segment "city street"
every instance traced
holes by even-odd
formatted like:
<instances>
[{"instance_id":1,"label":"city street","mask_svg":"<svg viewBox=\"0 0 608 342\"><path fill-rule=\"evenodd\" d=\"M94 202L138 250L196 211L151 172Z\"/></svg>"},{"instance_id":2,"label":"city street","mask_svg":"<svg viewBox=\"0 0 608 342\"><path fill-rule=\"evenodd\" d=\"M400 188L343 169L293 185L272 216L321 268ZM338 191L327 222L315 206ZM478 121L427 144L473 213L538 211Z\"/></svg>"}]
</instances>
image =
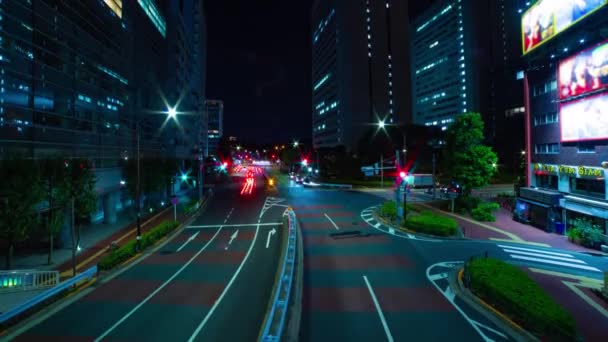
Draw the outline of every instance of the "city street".
<instances>
[{"instance_id":1,"label":"city street","mask_svg":"<svg viewBox=\"0 0 608 342\"><path fill-rule=\"evenodd\" d=\"M331 340L437 340L441 338L454 338L461 340L505 339L503 331L488 321L454 295L447 285L446 273L456 264L472 257L487 255L540 272L553 272L589 279L603 279L600 270L608 269L608 259L582 253L497 241L432 239L396 232L374 219L371 209L382 201L377 197L363 192L319 190L291 187L285 191L299 218L304 238L305 261L302 327L300 335L304 341ZM364 236L343 238L331 237L331 233L359 230ZM450 329L436 329L438 322ZM606 319L598 313L598 319Z\"/></svg>"},{"instance_id":2,"label":"city street","mask_svg":"<svg viewBox=\"0 0 608 342\"><path fill-rule=\"evenodd\" d=\"M214 199L204 213L160 249L133 264L113 278L96 284L74 303L47 318L18 337L18 341L50 340L136 340L157 341L212 340L249 341L257 339L264 317L274 283L282 241L281 221L284 208L268 202L263 187L253 189L251 196L239 194L244 182L242 177L233 177L233 183L216 188ZM260 184L262 177L256 177Z\"/></svg>"}]
</instances>

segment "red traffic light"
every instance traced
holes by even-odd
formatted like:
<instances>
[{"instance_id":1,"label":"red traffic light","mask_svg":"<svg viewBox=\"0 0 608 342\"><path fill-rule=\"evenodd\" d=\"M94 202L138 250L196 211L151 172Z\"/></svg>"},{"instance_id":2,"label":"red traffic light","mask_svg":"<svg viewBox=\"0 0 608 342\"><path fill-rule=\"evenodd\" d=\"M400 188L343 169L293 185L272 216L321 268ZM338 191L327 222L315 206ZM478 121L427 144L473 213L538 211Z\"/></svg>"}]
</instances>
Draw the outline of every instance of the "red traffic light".
<instances>
[{"instance_id":1,"label":"red traffic light","mask_svg":"<svg viewBox=\"0 0 608 342\"><path fill-rule=\"evenodd\" d=\"M401 170L400 174L399 174L402 179L405 179L407 175L406 172L402 171Z\"/></svg>"}]
</instances>

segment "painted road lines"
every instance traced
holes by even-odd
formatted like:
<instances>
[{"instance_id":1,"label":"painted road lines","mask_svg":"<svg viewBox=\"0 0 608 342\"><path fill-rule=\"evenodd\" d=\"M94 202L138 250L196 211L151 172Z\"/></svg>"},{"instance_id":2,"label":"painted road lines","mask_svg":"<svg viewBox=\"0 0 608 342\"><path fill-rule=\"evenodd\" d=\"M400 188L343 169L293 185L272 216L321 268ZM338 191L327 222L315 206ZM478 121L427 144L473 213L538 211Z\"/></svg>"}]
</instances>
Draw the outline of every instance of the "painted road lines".
<instances>
[{"instance_id":1,"label":"painted road lines","mask_svg":"<svg viewBox=\"0 0 608 342\"><path fill-rule=\"evenodd\" d=\"M327 214L328 213L324 213L325 217L330 221L336 230L339 230L339 228L336 224Z\"/></svg>"},{"instance_id":2,"label":"painted road lines","mask_svg":"<svg viewBox=\"0 0 608 342\"><path fill-rule=\"evenodd\" d=\"M188 240L177 249L176 252L180 252L183 248L197 237L200 232L196 232L196 233L192 235L192 236L188 238Z\"/></svg>"},{"instance_id":3,"label":"painted road lines","mask_svg":"<svg viewBox=\"0 0 608 342\"><path fill-rule=\"evenodd\" d=\"M519 247L507 245L496 245L499 247L512 258L518 260L529 261L546 264L560 266L597 272L602 272L597 268L592 266L588 266L585 261L575 258L573 255L565 253L555 252L545 250Z\"/></svg>"},{"instance_id":4,"label":"painted road lines","mask_svg":"<svg viewBox=\"0 0 608 342\"><path fill-rule=\"evenodd\" d=\"M481 337L486 342L492 342L496 340L492 336L488 336L488 332L504 339L508 339L507 335L502 332L481 323L473 319L460 307L456 301L457 297L451 288L446 278L442 274L449 272L454 268L464 264L462 261L451 261L447 262L442 262L431 265L427 268L426 273L427 278L433 285L446 299L463 317Z\"/></svg>"},{"instance_id":5,"label":"painted road lines","mask_svg":"<svg viewBox=\"0 0 608 342\"><path fill-rule=\"evenodd\" d=\"M239 227L255 227L259 225L260 226L278 226L284 224L281 222L272 222L270 223L263 223L237 224L233 224L211 225L192 225L187 227L187 229L196 229L215 228L222 227L226 228Z\"/></svg>"},{"instance_id":6,"label":"painted road lines","mask_svg":"<svg viewBox=\"0 0 608 342\"><path fill-rule=\"evenodd\" d=\"M258 221L254 237L244 258L228 283L221 294L202 321L197 327L193 333L188 340L188 342L192 342L199 334L213 314L238 276L249 257L255 245L260 228L260 222Z\"/></svg>"},{"instance_id":7,"label":"painted road lines","mask_svg":"<svg viewBox=\"0 0 608 342\"><path fill-rule=\"evenodd\" d=\"M391 333L385 318L375 294L373 289L368 279L364 274L363 276L364 282L365 282L377 311L381 321L388 340L389 342L393 342L394 341Z\"/></svg>"},{"instance_id":8,"label":"painted road lines","mask_svg":"<svg viewBox=\"0 0 608 342\"><path fill-rule=\"evenodd\" d=\"M144 299L136 306L132 309L118 321L108 329L105 332L95 339L95 342L98 342L102 340L107 336L138 310L164 288L168 285L180 274L210 245L220 232L221 232L222 228L220 227L209 241L177 271L166 281L153 292Z\"/></svg>"}]
</instances>

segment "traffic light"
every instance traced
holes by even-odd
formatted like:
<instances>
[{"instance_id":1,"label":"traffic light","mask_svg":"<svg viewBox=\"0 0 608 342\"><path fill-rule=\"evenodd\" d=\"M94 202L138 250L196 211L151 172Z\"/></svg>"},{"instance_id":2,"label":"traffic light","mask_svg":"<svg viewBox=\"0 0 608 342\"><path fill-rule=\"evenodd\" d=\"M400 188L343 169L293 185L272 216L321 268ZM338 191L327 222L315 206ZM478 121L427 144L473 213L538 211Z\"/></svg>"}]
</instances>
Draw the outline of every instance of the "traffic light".
<instances>
[{"instance_id":1,"label":"traffic light","mask_svg":"<svg viewBox=\"0 0 608 342\"><path fill-rule=\"evenodd\" d=\"M306 158L302 160L302 164L303 166L307 166L308 165L308 161Z\"/></svg>"}]
</instances>

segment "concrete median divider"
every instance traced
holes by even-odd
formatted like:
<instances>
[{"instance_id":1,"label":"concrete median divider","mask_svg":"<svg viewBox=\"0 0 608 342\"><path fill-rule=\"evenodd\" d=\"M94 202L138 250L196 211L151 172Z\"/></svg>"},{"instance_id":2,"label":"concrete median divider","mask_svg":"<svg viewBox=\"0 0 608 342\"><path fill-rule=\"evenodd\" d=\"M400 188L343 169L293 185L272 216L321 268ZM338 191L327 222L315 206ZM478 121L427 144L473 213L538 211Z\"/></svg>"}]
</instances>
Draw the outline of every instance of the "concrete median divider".
<instances>
[{"instance_id":1,"label":"concrete median divider","mask_svg":"<svg viewBox=\"0 0 608 342\"><path fill-rule=\"evenodd\" d=\"M268 311L261 332L259 339L261 341L297 340L301 307L301 287L302 249L301 239L295 214L290 207L286 213L287 241L282 252L280 264ZM295 306L297 310L293 311Z\"/></svg>"}]
</instances>

